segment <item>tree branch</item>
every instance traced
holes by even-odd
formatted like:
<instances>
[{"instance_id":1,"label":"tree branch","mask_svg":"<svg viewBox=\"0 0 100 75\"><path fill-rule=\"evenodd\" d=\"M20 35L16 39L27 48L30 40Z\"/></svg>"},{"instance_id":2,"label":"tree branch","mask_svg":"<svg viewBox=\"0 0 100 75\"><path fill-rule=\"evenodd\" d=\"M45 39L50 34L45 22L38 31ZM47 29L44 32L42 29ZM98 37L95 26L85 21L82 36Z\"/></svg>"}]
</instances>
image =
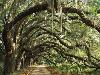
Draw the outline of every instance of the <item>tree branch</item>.
<instances>
[{"instance_id":1,"label":"tree branch","mask_svg":"<svg viewBox=\"0 0 100 75\"><path fill-rule=\"evenodd\" d=\"M63 13L77 13L80 17L82 22L86 24L86 25L96 29L100 34L100 27L98 27L95 25L94 24L92 21L85 17L84 13L82 13L84 12L80 10L75 8L67 7L65 7L62 9Z\"/></svg>"},{"instance_id":2,"label":"tree branch","mask_svg":"<svg viewBox=\"0 0 100 75\"><path fill-rule=\"evenodd\" d=\"M43 2L43 3L35 5L36 6L31 7L28 9L22 12L15 17L14 20L10 22L9 26L9 30L11 30L14 25L19 21L25 17L37 12L39 12L47 9L48 7L48 6L47 2Z\"/></svg>"}]
</instances>

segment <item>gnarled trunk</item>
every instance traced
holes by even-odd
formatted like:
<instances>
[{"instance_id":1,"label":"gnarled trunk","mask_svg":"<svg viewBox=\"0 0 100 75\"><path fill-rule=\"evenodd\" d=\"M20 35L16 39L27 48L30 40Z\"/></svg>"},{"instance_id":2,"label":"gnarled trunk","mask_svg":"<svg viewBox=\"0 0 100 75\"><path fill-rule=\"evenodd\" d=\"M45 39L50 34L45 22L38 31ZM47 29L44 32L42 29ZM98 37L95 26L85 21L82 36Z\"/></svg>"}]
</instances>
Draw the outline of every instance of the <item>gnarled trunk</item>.
<instances>
[{"instance_id":1,"label":"gnarled trunk","mask_svg":"<svg viewBox=\"0 0 100 75\"><path fill-rule=\"evenodd\" d=\"M10 32L5 29L4 28L2 35L3 42L5 47L5 59L4 64L3 75L10 75L14 70L14 59L15 61L14 56L14 50L13 43L14 45L12 38L9 36L11 36Z\"/></svg>"}]
</instances>

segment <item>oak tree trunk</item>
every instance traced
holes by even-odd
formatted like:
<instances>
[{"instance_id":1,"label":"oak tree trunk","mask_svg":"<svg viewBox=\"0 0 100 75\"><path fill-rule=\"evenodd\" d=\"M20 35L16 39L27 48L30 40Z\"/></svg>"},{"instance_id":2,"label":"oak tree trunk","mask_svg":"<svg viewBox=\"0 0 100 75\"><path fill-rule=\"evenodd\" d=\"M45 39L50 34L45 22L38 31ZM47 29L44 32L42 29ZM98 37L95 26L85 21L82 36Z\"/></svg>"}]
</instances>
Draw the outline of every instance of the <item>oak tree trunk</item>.
<instances>
[{"instance_id":1,"label":"oak tree trunk","mask_svg":"<svg viewBox=\"0 0 100 75\"><path fill-rule=\"evenodd\" d=\"M3 75L11 75L9 74L13 73L14 69L14 49L12 43L13 45L12 38L10 36L10 32L5 29L4 28L2 35L2 37L5 49L5 59L4 64Z\"/></svg>"}]
</instances>

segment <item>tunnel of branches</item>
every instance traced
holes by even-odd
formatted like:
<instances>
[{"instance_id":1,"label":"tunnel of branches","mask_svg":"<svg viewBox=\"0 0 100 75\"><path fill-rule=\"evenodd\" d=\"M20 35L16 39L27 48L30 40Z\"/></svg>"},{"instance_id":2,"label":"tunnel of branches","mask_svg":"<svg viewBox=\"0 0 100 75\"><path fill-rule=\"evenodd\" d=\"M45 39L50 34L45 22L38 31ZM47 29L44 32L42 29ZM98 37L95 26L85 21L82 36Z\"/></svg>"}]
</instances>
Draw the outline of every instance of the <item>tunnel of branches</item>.
<instances>
[{"instance_id":1,"label":"tunnel of branches","mask_svg":"<svg viewBox=\"0 0 100 75\"><path fill-rule=\"evenodd\" d=\"M99 34L100 32L100 27L96 26L91 20L84 15L88 15L88 17L91 13L74 8L70 7L65 6L67 5L63 5L62 4L60 13L55 13L59 11L56 8L54 3L54 9L52 10L51 11L47 2L42 2L40 3L34 5L34 6L26 8L25 10L17 14L12 11L9 13L14 14L11 16L7 18L9 19L4 18L4 27L2 35L3 40L5 48L5 59L4 74L12 72L14 69L17 70L22 69L20 68L25 68L35 63L42 64L52 64L56 66L59 66L59 64L64 63L69 63L73 64L73 63L79 66L87 67L97 69L99 69L100 67L99 63L100 61L95 55L94 53L93 55L94 50L91 49L92 44L90 42L92 41L86 36L86 32L88 32L88 28L89 29L93 30Z\"/></svg>"}]
</instances>

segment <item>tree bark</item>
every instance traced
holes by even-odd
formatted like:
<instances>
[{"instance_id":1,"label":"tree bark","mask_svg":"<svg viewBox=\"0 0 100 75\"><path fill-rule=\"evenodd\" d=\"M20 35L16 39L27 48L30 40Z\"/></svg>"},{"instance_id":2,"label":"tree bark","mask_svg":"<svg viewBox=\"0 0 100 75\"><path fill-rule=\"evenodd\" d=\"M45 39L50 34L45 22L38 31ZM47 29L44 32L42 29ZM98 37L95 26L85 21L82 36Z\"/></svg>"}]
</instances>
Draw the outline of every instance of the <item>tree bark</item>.
<instances>
[{"instance_id":1,"label":"tree bark","mask_svg":"<svg viewBox=\"0 0 100 75\"><path fill-rule=\"evenodd\" d=\"M15 70L16 71L21 69L21 66L23 69L24 63L24 58L25 60L24 54L25 54L24 50L22 50L18 52L18 55L16 59Z\"/></svg>"},{"instance_id":2,"label":"tree bark","mask_svg":"<svg viewBox=\"0 0 100 75\"><path fill-rule=\"evenodd\" d=\"M5 59L4 64L3 75L10 75L14 70L14 51L12 39L10 36L10 32L5 29L4 28L2 35L3 42L5 47Z\"/></svg>"}]
</instances>

